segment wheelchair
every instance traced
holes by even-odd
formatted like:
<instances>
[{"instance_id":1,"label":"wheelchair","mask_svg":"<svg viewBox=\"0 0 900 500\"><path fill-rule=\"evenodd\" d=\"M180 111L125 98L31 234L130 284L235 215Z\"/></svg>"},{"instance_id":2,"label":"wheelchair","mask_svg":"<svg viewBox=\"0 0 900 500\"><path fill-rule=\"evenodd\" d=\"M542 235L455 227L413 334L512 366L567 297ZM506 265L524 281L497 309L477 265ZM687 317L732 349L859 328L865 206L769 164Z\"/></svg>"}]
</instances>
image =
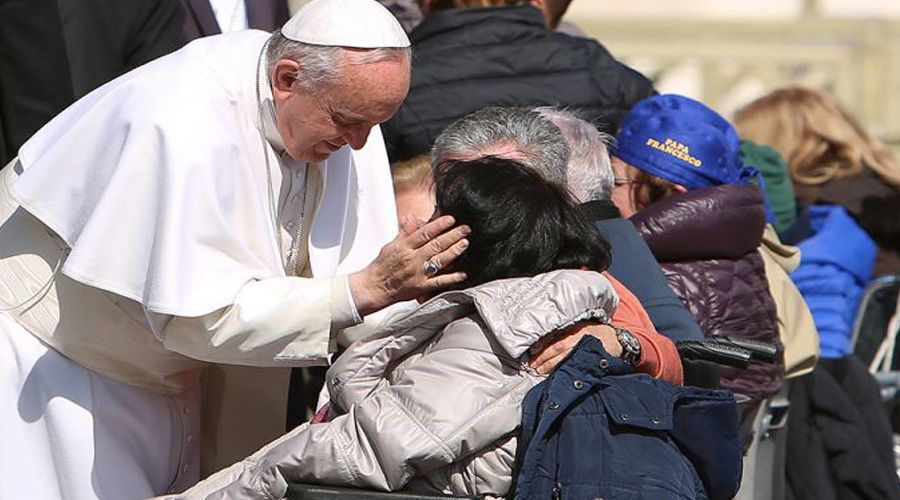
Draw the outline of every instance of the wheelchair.
<instances>
[{"instance_id":1,"label":"wheelchair","mask_svg":"<svg viewBox=\"0 0 900 500\"><path fill-rule=\"evenodd\" d=\"M762 342L717 336L698 341L683 341L676 344L685 368L685 384L711 388L718 384L718 365L744 368L754 363L773 363L777 355L775 346ZM770 477L778 475L767 470L773 466L772 460L775 455L775 447L770 454L766 447L757 445L782 428L786 420L787 400L786 394L782 402L776 398L760 407L755 418L747 418L741 429L751 443L744 460L745 468L752 467L753 472L750 478L746 472L742 481L758 481L764 474ZM481 496L456 496L425 494L404 491L388 492L300 483L291 483L286 496L288 500L414 500L481 499ZM751 495L743 498L778 498L769 494L777 487L777 482L769 480L763 488L754 488ZM746 396L735 395L739 409L751 401ZM742 498L740 491L737 498Z\"/></svg>"},{"instance_id":2,"label":"wheelchair","mask_svg":"<svg viewBox=\"0 0 900 500\"><path fill-rule=\"evenodd\" d=\"M900 477L900 348L897 344L897 337L900 330L900 275L886 275L875 279L866 287L857 312L851 339L851 347L854 354L867 365L879 384L882 398L892 426L895 469Z\"/></svg>"}]
</instances>

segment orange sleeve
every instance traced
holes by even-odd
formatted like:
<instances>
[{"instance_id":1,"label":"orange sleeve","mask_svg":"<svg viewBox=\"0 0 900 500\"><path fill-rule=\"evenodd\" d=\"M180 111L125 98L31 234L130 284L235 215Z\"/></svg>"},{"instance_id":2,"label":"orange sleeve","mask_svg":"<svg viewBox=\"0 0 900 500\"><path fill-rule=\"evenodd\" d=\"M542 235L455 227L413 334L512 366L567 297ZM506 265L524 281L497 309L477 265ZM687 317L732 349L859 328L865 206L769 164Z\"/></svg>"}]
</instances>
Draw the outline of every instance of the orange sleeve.
<instances>
[{"instance_id":1,"label":"orange sleeve","mask_svg":"<svg viewBox=\"0 0 900 500\"><path fill-rule=\"evenodd\" d=\"M619 304L611 320L614 325L628 330L637 337L641 344L641 359L635 368L636 370L678 385L683 384L683 369L680 357L673 341L657 332L645 310L635 295L609 273L604 271L603 275L609 280L619 297Z\"/></svg>"}]
</instances>

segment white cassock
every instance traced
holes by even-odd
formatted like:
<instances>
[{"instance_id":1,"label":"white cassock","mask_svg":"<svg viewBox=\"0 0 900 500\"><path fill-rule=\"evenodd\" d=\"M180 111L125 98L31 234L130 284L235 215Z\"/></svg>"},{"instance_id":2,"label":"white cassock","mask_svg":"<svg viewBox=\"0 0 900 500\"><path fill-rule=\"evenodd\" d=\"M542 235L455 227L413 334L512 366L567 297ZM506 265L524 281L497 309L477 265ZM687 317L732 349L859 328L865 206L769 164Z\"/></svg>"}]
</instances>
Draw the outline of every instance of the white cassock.
<instances>
[{"instance_id":1,"label":"white cassock","mask_svg":"<svg viewBox=\"0 0 900 500\"><path fill-rule=\"evenodd\" d=\"M268 33L245 31L198 40L179 51L126 74L83 98L44 127L21 149L19 159L4 170L0 194L0 444L0 498L136 498L183 490L198 479L197 379L207 362L273 367L323 363L333 350L337 332L361 322L348 289L347 275L365 267L397 232L392 186L380 131L374 128L365 147L356 152L345 146L318 166L296 162L280 152L280 139L274 127L269 85L258 64ZM295 261L301 278L286 272L285 263ZM306 217L302 232L298 229L300 212ZM266 154L272 167L267 175Z\"/></svg>"}]
</instances>

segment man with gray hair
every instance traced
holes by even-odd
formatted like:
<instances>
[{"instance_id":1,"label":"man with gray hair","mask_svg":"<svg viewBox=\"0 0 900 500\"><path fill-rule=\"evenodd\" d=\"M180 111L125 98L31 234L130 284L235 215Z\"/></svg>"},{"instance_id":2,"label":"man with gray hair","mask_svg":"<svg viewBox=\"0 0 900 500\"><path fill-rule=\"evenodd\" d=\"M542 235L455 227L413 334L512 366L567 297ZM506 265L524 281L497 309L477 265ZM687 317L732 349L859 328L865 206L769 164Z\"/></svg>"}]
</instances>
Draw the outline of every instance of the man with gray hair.
<instances>
[{"instance_id":1,"label":"man with gray hair","mask_svg":"<svg viewBox=\"0 0 900 500\"><path fill-rule=\"evenodd\" d=\"M36 133L21 149L0 180L0 367L0 427L6 432L0 450L0 498L144 498L186 488L199 478L198 378L209 362L267 368L327 363L342 332L394 303L416 298L464 278L456 273L439 274L435 261L447 265L466 248L466 231L447 216L398 234L386 154L378 125L392 116L408 92L410 73L409 41L396 19L374 0L312 0L274 34L250 30L201 39L176 52L138 68L81 99ZM245 405L283 415L277 406Z\"/></svg>"},{"instance_id":2,"label":"man with gray hair","mask_svg":"<svg viewBox=\"0 0 900 500\"><path fill-rule=\"evenodd\" d=\"M566 186L581 205L582 213L591 220L611 246L610 273L628 287L640 300L658 331L675 340L702 340L704 336L693 317L669 286L655 258L646 243L630 222L622 217L610 198L615 181L608 146L613 139L572 112L543 106L535 110L559 128L569 148L566 176Z\"/></svg>"},{"instance_id":3,"label":"man with gray hair","mask_svg":"<svg viewBox=\"0 0 900 500\"><path fill-rule=\"evenodd\" d=\"M527 108L511 107L487 107L466 116L449 125L436 139L432 151L432 162L435 166L446 160L469 160L489 155L518 160L537 168L546 179L561 185L566 184L566 171L569 149L558 128L553 126L547 119Z\"/></svg>"},{"instance_id":4,"label":"man with gray hair","mask_svg":"<svg viewBox=\"0 0 900 500\"><path fill-rule=\"evenodd\" d=\"M579 117L573 112L551 107L539 107L534 110L555 125L560 130L569 150L566 166L565 183L570 192L578 202L583 204L598 200L609 200L614 184L614 177L607 145L613 140L611 136L600 131L593 125Z\"/></svg>"},{"instance_id":5,"label":"man with gray hair","mask_svg":"<svg viewBox=\"0 0 900 500\"><path fill-rule=\"evenodd\" d=\"M611 138L572 112L549 107L541 107L531 110L516 108L487 108L464 117L451 124L436 140L432 152L432 162L435 166L446 160L458 159L469 160L489 155L518 160L540 172L547 179L564 185L581 205L584 214L592 221L611 246L611 263L609 271L638 297L658 331L674 340L701 340L703 335L693 318L669 287L655 257L630 222L622 218L610 199L614 181L607 145ZM531 361L534 366L542 366L550 359L557 359L572 348L580 337L572 336L548 347Z\"/></svg>"}]
</instances>

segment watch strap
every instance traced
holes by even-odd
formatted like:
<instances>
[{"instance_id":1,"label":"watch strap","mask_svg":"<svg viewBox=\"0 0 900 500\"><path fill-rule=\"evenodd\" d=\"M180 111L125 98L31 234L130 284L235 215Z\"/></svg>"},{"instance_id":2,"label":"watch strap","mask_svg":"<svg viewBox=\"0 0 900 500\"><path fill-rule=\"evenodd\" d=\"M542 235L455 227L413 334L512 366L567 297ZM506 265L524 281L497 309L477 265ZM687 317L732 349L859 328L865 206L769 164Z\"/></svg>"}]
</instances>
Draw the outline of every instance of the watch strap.
<instances>
[{"instance_id":1,"label":"watch strap","mask_svg":"<svg viewBox=\"0 0 900 500\"><path fill-rule=\"evenodd\" d=\"M633 366L637 365L639 363L641 356L641 345L638 339L629 330L614 325L610 325L613 329L619 342L623 349L621 359Z\"/></svg>"}]
</instances>

